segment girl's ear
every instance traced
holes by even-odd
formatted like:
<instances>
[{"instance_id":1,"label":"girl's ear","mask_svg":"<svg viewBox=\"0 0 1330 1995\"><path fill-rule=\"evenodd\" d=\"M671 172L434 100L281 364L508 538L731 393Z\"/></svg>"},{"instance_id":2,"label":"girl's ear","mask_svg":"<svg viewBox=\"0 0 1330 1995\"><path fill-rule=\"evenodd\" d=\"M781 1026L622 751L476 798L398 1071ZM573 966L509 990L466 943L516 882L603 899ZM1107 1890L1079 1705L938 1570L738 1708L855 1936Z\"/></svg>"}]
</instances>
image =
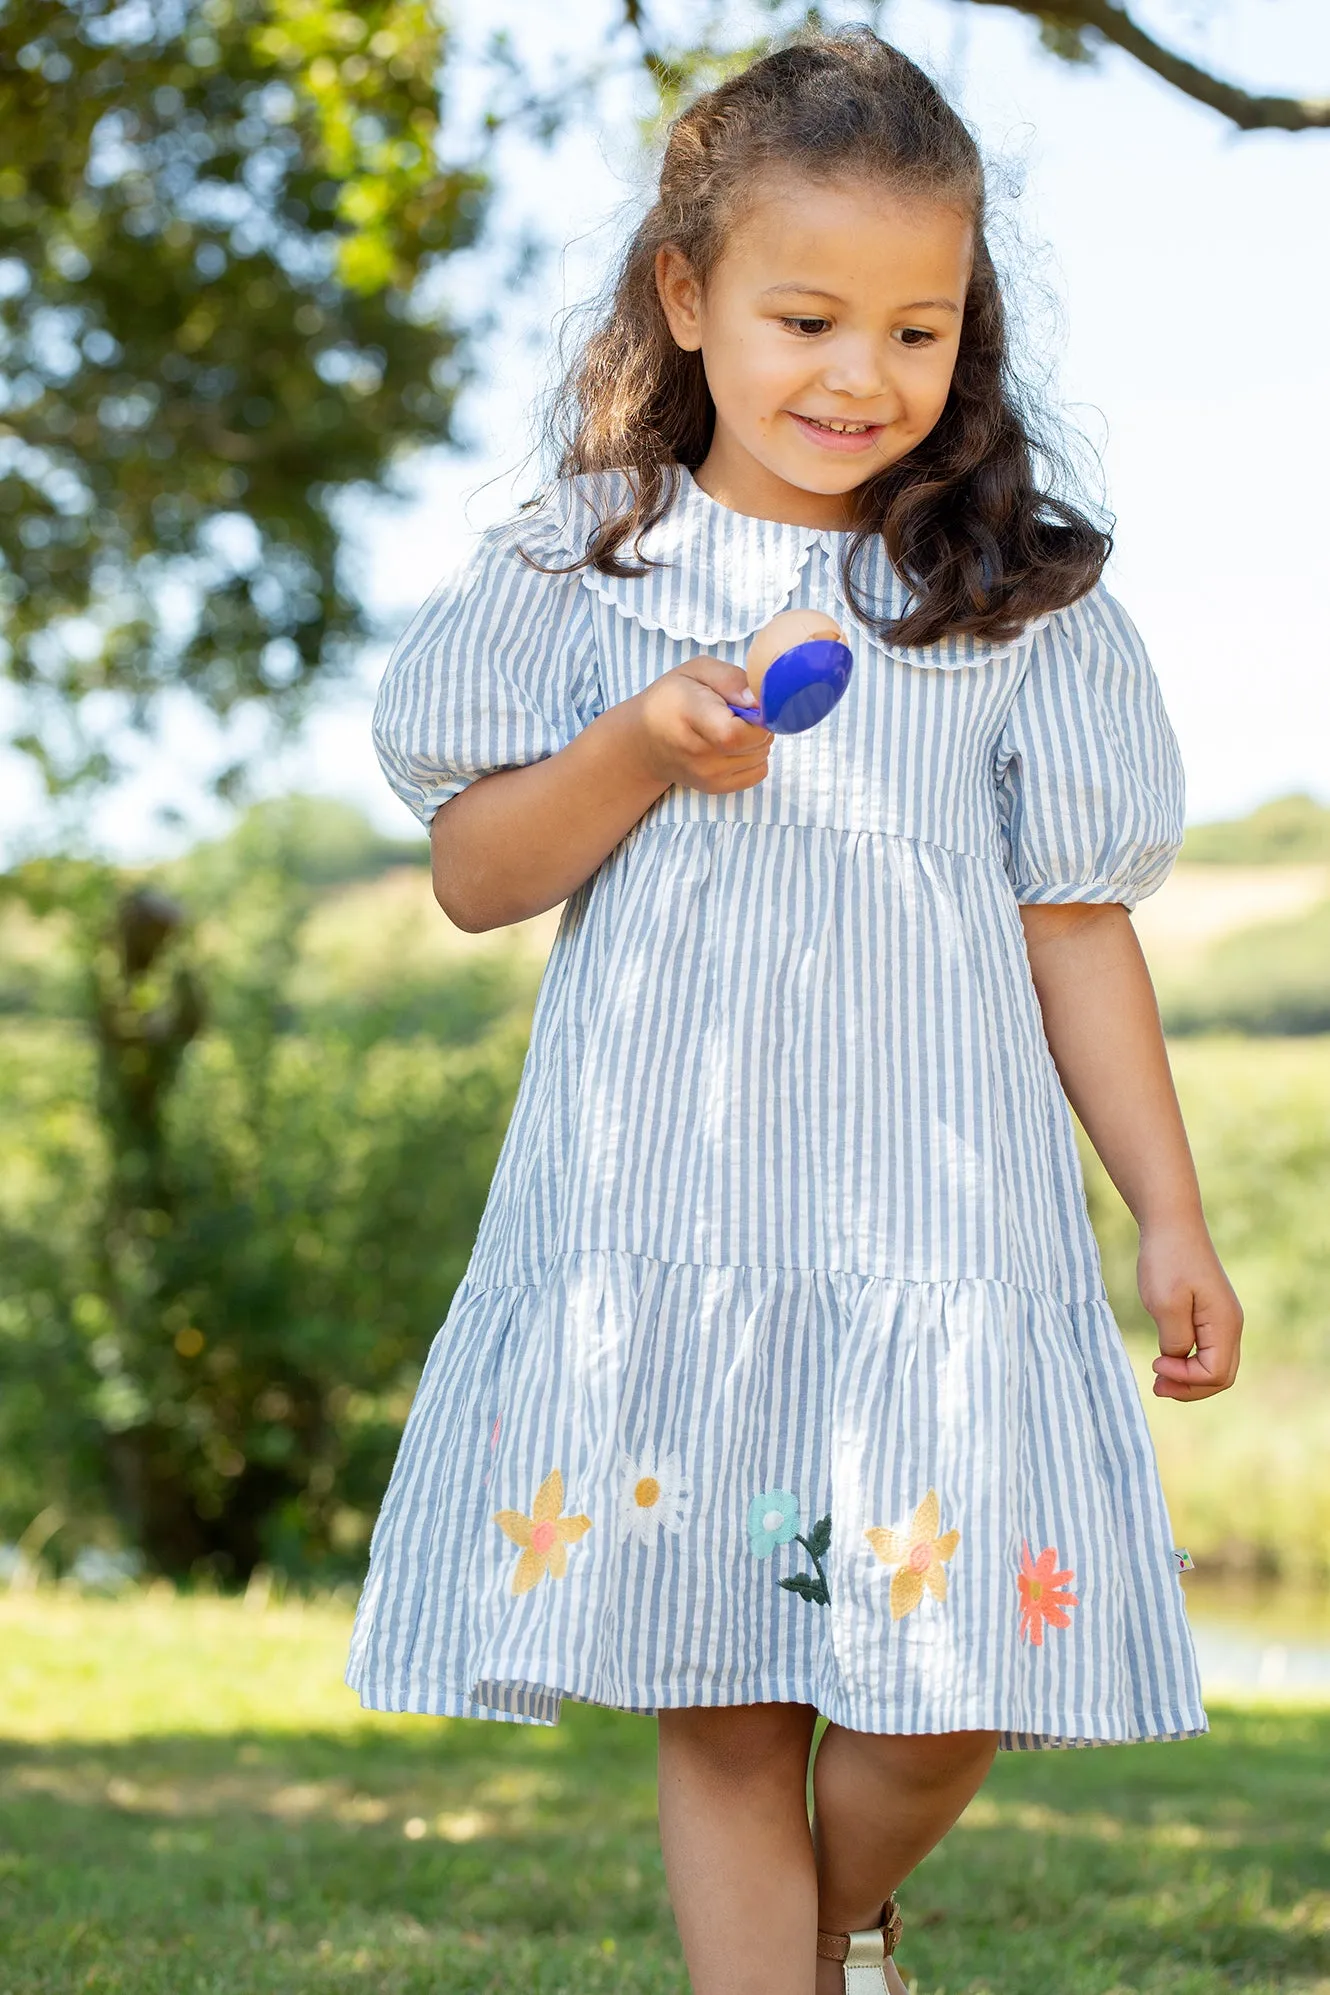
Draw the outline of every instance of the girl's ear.
<instances>
[{"instance_id":1,"label":"girl's ear","mask_svg":"<svg viewBox=\"0 0 1330 1995\"><path fill-rule=\"evenodd\" d=\"M702 343L700 321L701 286L687 259L675 244L665 244L658 250L655 261L655 280L660 303L676 345L686 351L699 351Z\"/></svg>"}]
</instances>

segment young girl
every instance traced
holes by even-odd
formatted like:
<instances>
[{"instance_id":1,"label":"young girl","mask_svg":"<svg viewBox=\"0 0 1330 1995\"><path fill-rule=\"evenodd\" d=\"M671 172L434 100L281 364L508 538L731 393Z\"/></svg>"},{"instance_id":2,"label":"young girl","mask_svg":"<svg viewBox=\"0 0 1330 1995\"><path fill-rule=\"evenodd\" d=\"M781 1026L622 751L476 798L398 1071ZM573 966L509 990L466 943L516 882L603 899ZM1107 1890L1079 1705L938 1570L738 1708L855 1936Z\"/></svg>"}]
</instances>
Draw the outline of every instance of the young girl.
<instances>
[{"instance_id":1,"label":"young girl","mask_svg":"<svg viewBox=\"0 0 1330 1995\"><path fill-rule=\"evenodd\" d=\"M389 781L431 829L436 896L457 925L478 932L566 903L540 992L523 1079L469 1267L430 1354L375 1536L348 1677L369 1707L554 1724L564 1697L659 1715L660 1820L668 1882L696 1995L898 1995L896 1888L975 1795L996 1750L1192 1737L1206 1728L1161 1487L1133 1377L1103 1291L1066 1097L1140 1224L1140 1294L1160 1327L1155 1392L1195 1400L1232 1384L1241 1313L1208 1237L1149 982L1127 912L1168 873L1183 821L1178 753L1133 624L1099 582L1107 538L1036 482L1031 439L1010 381L977 150L920 71L866 30L784 48L699 100L672 128L659 189L575 378L575 424L555 489L503 529L422 609L388 667L375 727ZM780 738L734 714L751 635L787 606L828 612L849 635L856 667L841 704L814 730ZM820 1712L813 1824L805 1809L806 1763Z\"/></svg>"}]
</instances>

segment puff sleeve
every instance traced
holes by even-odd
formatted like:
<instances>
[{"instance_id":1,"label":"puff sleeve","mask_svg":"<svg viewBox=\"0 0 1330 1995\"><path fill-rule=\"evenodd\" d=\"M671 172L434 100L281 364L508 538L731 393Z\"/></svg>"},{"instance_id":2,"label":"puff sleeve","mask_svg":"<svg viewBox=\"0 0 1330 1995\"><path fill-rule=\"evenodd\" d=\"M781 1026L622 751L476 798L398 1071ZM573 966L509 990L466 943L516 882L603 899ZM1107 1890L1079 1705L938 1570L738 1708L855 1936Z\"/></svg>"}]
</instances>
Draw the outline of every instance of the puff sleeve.
<instances>
[{"instance_id":1,"label":"puff sleeve","mask_svg":"<svg viewBox=\"0 0 1330 1995\"><path fill-rule=\"evenodd\" d=\"M1030 662L999 742L995 764L1004 866L1020 903L1120 903L1130 908L1164 882L1176 856L1183 834L1184 788L1179 751L1152 666L1135 626L1113 597L1099 585L1080 601L1051 618L1031 650Z\"/></svg>"},{"instance_id":2,"label":"puff sleeve","mask_svg":"<svg viewBox=\"0 0 1330 1995\"><path fill-rule=\"evenodd\" d=\"M490 530L456 572L439 585L405 631L391 656L378 693L373 722L374 745L389 784L427 828L440 806L484 773L542 760L568 744L603 707L596 668L590 598L577 575L549 574L526 564L518 550L524 546L544 558L547 551L520 521Z\"/></svg>"}]
</instances>

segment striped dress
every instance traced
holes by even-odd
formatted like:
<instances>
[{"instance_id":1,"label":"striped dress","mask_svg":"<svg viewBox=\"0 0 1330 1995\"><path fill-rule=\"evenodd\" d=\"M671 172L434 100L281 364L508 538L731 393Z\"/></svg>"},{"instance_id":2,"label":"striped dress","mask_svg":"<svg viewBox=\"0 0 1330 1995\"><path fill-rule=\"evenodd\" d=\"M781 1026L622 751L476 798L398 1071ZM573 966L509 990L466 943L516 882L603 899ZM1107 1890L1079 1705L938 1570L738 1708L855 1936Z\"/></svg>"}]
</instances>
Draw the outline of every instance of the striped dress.
<instances>
[{"instance_id":1,"label":"striped dress","mask_svg":"<svg viewBox=\"0 0 1330 1995\"><path fill-rule=\"evenodd\" d=\"M1182 833L1177 747L1136 629L1103 587L998 645L957 638L920 650L886 643L846 601L842 534L734 514L684 474L668 514L646 537L644 577L539 573L517 551L558 563L582 553L604 493L593 479L563 480L536 510L491 533L420 611L391 658L376 710L375 741L389 781L422 821L481 773L550 756L604 710L696 654L741 664L750 635L786 606L829 611L847 632L856 667L841 704L814 730L775 740L765 781L736 795L669 788L565 905L538 997L522 1081L468 1268L430 1351L372 1542L347 1679L371 1708L552 1724L564 1697L639 1711L790 1699L868 1733L995 1729L1009 1748L1189 1737L1207 1728L1165 1506L1140 1398L1106 1299L1073 1137L1028 969L1019 903L1134 903L1166 877ZM875 547L856 572L862 598L886 619L902 612L904 587Z\"/></svg>"}]
</instances>

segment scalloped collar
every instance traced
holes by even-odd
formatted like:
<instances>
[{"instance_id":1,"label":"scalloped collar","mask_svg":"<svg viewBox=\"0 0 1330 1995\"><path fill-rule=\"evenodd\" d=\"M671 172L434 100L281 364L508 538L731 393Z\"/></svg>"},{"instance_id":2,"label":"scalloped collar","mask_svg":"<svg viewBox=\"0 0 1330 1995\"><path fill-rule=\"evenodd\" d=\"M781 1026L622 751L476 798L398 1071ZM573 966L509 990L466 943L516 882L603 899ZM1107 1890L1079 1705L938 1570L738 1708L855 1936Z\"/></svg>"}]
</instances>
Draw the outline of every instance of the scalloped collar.
<instances>
[{"instance_id":1,"label":"scalloped collar","mask_svg":"<svg viewBox=\"0 0 1330 1995\"><path fill-rule=\"evenodd\" d=\"M814 550L820 552L832 610L846 632L886 655L912 665L946 670L984 663L1024 648L1049 617L1035 618L1016 638L994 645L966 636L950 637L926 648L891 644L856 614L846 598L841 575L843 533L738 514L704 492L688 470L680 467L678 492L664 516L641 536L641 553L654 565L641 577L614 577L589 568L581 571L581 581L593 594L641 626L699 646L747 639L787 605ZM600 520L627 499L629 479L617 470L562 478L518 523L521 543L553 559L579 559ZM878 539L863 549L855 568L859 591L885 620L902 616L910 594Z\"/></svg>"}]
</instances>

